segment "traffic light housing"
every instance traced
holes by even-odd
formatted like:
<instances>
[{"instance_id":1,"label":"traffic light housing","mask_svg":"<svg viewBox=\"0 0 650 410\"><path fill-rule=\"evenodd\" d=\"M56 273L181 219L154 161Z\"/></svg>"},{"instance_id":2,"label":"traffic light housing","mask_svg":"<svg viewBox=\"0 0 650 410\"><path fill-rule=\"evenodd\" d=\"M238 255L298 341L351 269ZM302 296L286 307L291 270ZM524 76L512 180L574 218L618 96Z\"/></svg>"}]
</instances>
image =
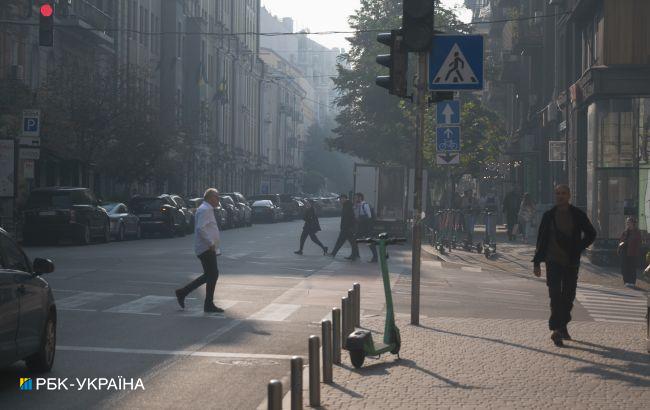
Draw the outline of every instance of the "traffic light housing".
<instances>
[{"instance_id":1,"label":"traffic light housing","mask_svg":"<svg viewBox=\"0 0 650 410\"><path fill-rule=\"evenodd\" d=\"M433 22L434 6L433 0L403 0L403 10L402 29L404 37L404 44L407 51L412 52L430 52L432 39L434 32Z\"/></svg>"},{"instance_id":2,"label":"traffic light housing","mask_svg":"<svg viewBox=\"0 0 650 410\"><path fill-rule=\"evenodd\" d=\"M403 38L401 30L391 30L391 32L381 33L377 34L377 41L390 47L390 54L384 54L376 56L376 62L384 66L389 68L389 76L376 76L376 84L384 88L388 89L389 93L401 97L406 97L407 93L407 82L408 54L403 45Z\"/></svg>"},{"instance_id":3,"label":"traffic light housing","mask_svg":"<svg viewBox=\"0 0 650 410\"><path fill-rule=\"evenodd\" d=\"M53 47L53 37L54 15L54 1L41 1L39 8L39 46L49 47Z\"/></svg>"}]
</instances>

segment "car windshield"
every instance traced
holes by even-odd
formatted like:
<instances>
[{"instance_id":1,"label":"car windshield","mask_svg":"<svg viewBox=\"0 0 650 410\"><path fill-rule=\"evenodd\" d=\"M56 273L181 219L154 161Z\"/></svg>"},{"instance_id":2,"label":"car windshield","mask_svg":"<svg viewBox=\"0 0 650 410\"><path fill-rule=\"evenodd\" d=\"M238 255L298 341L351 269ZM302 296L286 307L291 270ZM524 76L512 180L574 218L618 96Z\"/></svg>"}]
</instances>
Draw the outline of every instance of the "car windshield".
<instances>
[{"instance_id":1,"label":"car windshield","mask_svg":"<svg viewBox=\"0 0 650 410\"><path fill-rule=\"evenodd\" d=\"M117 203L109 203L107 204L102 204L101 207L109 213L113 212L118 205Z\"/></svg>"},{"instance_id":2,"label":"car windshield","mask_svg":"<svg viewBox=\"0 0 650 410\"><path fill-rule=\"evenodd\" d=\"M92 204L93 200L85 191L80 190L78 191L42 191L32 192L27 203L27 208L69 208L74 205L83 205Z\"/></svg>"},{"instance_id":3,"label":"car windshield","mask_svg":"<svg viewBox=\"0 0 650 410\"><path fill-rule=\"evenodd\" d=\"M151 211L155 211L160 210L163 205L163 201L158 198L136 198L131 201L130 206L135 212Z\"/></svg>"},{"instance_id":4,"label":"car windshield","mask_svg":"<svg viewBox=\"0 0 650 410\"><path fill-rule=\"evenodd\" d=\"M269 200L258 200L253 203L252 207L270 207L272 206L272 202Z\"/></svg>"}]
</instances>

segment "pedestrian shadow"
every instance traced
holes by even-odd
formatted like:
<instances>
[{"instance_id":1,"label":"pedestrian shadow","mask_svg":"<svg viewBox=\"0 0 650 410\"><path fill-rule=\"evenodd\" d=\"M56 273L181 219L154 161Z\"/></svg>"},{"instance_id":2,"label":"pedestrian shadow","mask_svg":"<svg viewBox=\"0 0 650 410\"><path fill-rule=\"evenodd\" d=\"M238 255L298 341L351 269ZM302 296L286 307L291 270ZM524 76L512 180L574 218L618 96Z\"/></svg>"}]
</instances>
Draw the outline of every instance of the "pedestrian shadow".
<instances>
[{"instance_id":1,"label":"pedestrian shadow","mask_svg":"<svg viewBox=\"0 0 650 410\"><path fill-rule=\"evenodd\" d=\"M364 398L364 396L337 383L333 382L326 384L326 385L338 390L345 394L346 394L354 398L358 398L360 399Z\"/></svg>"},{"instance_id":2,"label":"pedestrian shadow","mask_svg":"<svg viewBox=\"0 0 650 410\"><path fill-rule=\"evenodd\" d=\"M586 365L574 372L590 373L601 377L606 380L618 380L629 384L634 387L650 387L650 356L644 353L640 353L582 341L568 341L564 348L558 348L558 351L552 351L494 338L461 333L420 325L419 328L443 334L485 341L515 348L557 357L577 362ZM620 361L623 365L609 364L583 358L577 357L567 353L561 353L561 351L582 351L608 359ZM590 347L579 347L573 344L584 345Z\"/></svg>"}]
</instances>

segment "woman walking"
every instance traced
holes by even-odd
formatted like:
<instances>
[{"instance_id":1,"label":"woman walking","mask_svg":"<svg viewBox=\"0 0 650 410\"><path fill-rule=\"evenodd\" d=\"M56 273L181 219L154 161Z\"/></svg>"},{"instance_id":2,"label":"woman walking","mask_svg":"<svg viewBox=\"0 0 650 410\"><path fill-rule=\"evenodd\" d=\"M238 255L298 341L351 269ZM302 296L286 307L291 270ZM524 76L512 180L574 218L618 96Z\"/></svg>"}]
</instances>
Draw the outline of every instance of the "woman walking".
<instances>
[{"instance_id":1,"label":"woman walking","mask_svg":"<svg viewBox=\"0 0 650 410\"><path fill-rule=\"evenodd\" d=\"M534 202L528 193L524 193L522 199L519 209L518 216L518 222L521 234L523 238L523 242L526 243L528 242L528 236L533 228L534 221L536 212L536 206Z\"/></svg>"},{"instance_id":2,"label":"woman walking","mask_svg":"<svg viewBox=\"0 0 650 410\"><path fill-rule=\"evenodd\" d=\"M624 283L626 287L634 288L636 281L636 272L639 261L641 240L641 235L639 230L637 227L637 220L633 217L628 217L626 223L626 230L621 234L618 252L621 262L621 271Z\"/></svg>"},{"instance_id":3,"label":"woman walking","mask_svg":"<svg viewBox=\"0 0 650 410\"><path fill-rule=\"evenodd\" d=\"M316 235L317 232L321 230L318 218L316 215L315 210L310 200L306 199L304 202L306 209L302 219L305 221L300 239L300 249L294 252L295 254L302 255L305 242L308 236L310 237L313 242L323 249L323 254L327 256L328 249L320 241Z\"/></svg>"}]
</instances>

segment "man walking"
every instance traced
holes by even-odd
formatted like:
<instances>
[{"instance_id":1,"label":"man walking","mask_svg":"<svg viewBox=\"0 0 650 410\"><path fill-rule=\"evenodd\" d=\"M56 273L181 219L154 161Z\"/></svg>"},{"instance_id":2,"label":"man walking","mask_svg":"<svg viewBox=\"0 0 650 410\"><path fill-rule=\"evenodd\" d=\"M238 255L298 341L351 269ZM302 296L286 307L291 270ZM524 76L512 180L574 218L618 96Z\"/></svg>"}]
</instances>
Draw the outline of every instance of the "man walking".
<instances>
[{"instance_id":1,"label":"man walking","mask_svg":"<svg viewBox=\"0 0 650 410\"><path fill-rule=\"evenodd\" d=\"M342 204L340 228L340 232L333 250L330 256L335 257L337 253L346 240L349 241L352 249L351 255L344 259L353 260L359 258L359 252L354 233L356 224L353 206L351 202L348 199L347 195L343 194L339 198Z\"/></svg>"},{"instance_id":2,"label":"man walking","mask_svg":"<svg viewBox=\"0 0 650 410\"><path fill-rule=\"evenodd\" d=\"M507 229L508 241L513 241L517 237L513 233L514 226L516 225L519 211L520 199L515 189L511 189L504 198L503 205L503 211L506 216L506 223Z\"/></svg>"},{"instance_id":3,"label":"man walking","mask_svg":"<svg viewBox=\"0 0 650 410\"><path fill-rule=\"evenodd\" d=\"M182 288L176 290L175 292L178 303L184 309L185 305L184 300L187 295L205 283L206 285L206 292L204 306L204 312L211 313L220 313L224 310L214 305L214 293L218 276L217 255L219 251L220 234L215 217L215 208L219 206L219 192L214 188L210 188L205 191L203 204L196 210L195 221L195 240L194 244L196 256L200 259L204 273L199 277Z\"/></svg>"},{"instance_id":4,"label":"man walking","mask_svg":"<svg viewBox=\"0 0 650 410\"><path fill-rule=\"evenodd\" d=\"M354 214L357 222L356 237L358 238L372 236L372 217L373 217L371 209L368 203L364 199L364 195L361 193L356 193L355 196ZM372 259L368 262L375 263L378 261L377 249L375 244L368 244L372 254Z\"/></svg>"},{"instance_id":5,"label":"man walking","mask_svg":"<svg viewBox=\"0 0 650 410\"><path fill-rule=\"evenodd\" d=\"M541 276L541 262L545 262L546 268L546 280L550 297L551 315L549 321L549 327L552 332L551 337L555 345L559 347L563 346L563 340L571 340L567 326L571 319L571 312L576 293L579 265L582 251L592 244L596 237L596 231L584 212L570 204L571 193L568 185L558 185L555 190L556 206L544 213L539 229L535 256L533 260L535 277Z\"/></svg>"}]
</instances>

